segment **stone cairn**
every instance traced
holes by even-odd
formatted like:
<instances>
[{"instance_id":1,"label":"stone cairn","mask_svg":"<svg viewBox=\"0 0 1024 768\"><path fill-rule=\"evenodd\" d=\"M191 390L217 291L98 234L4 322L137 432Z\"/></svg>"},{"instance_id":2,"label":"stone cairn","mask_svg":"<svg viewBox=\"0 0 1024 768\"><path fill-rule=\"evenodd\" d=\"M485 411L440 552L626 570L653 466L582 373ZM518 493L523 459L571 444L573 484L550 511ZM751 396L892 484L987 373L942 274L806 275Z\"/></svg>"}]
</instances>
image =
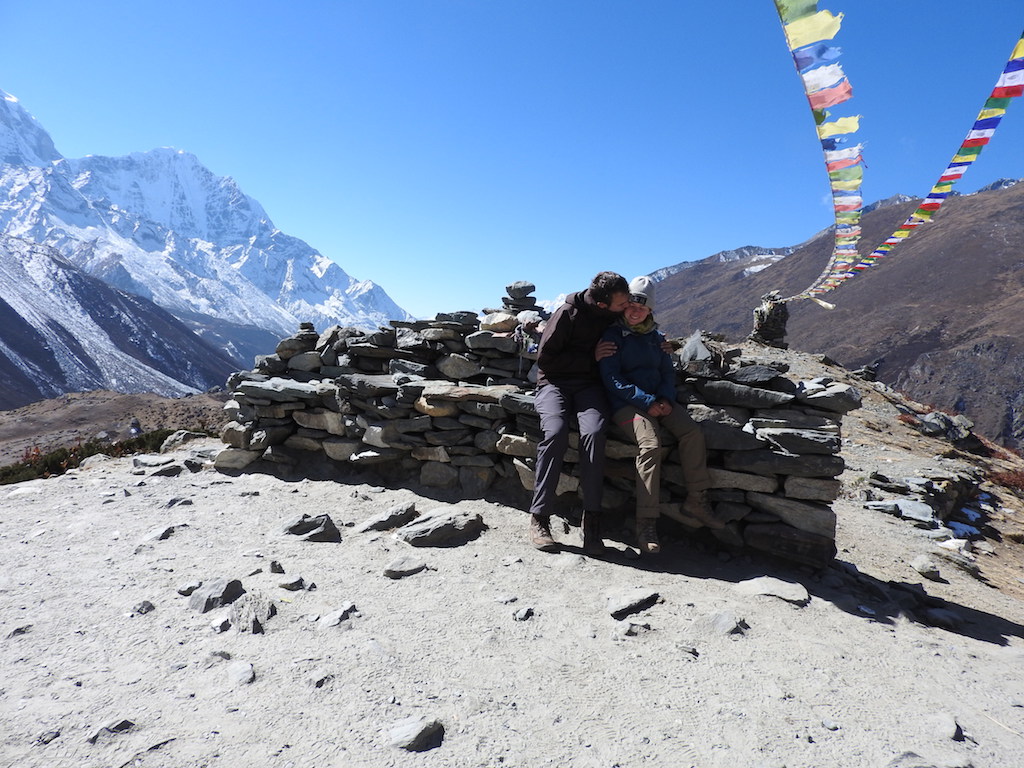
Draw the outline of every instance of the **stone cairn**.
<instances>
[{"instance_id":1,"label":"stone cairn","mask_svg":"<svg viewBox=\"0 0 1024 768\"><path fill-rule=\"evenodd\" d=\"M480 498L503 479L532 492L536 446L542 434L534 406L531 378L539 323L546 315L531 296L535 286L521 281L510 286L502 309L485 311L482 321L474 312L443 313L428 321L395 321L372 332L336 325L319 334L306 322L295 335L280 341L274 354L258 357L253 370L234 373L226 383L233 396L225 407L230 419L220 434L227 447L215 458L218 469L240 470L258 461L287 466L292 473L312 472L317 460L330 459L333 472L345 467L372 468L391 482L414 479L425 486L458 490L466 498ZM757 360L698 331L688 339L674 341L678 400L701 425L707 442L714 512L727 526L712 533L730 548L747 547L820 568L834 558L836 517L829 503L838 497L844 463L839 455L841 414L860 406L860 393L853 387L826 379L790 381L786 363ZM605 507L629 514L633 505L635 447L611 432L608 438ZM663 463L661 512L692 531L701 526L680 510L686 494L676 448ZM573 433L558 490L571 518L576 507L578 435Z\"/></svg>"}]
</instances>

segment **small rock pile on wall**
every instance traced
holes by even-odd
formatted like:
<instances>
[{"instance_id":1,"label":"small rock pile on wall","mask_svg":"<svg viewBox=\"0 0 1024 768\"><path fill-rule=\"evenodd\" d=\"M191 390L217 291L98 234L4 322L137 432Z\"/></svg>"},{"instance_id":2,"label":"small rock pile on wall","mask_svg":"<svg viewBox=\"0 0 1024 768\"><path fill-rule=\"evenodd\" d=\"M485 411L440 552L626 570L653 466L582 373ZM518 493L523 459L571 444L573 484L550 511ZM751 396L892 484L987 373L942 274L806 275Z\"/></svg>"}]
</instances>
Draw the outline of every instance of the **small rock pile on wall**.
<instances>
[{"instance_id":1,"label":"small rock pile on wall","mask_svg":"<svg viewBox=\"0 0 1024 768\"><path fill-rule=\"evenodd\" d=\"M278 345L275 354L258 358L254 370L234 373L227 382L234 398L225 406L231 420L220 433L228 447L216 457L217 468L238 470L259 461L287 465L300 473L319 457L352 467L374 467L391 478L414 478L427 487L459 488L466 497L482 497L498 480L513 480L532 491L534 458L541 433L527 372L533 364L522 322L537 318L533 309L514 315L534 287L519 282L508 288L516 306L487 314L482 322L471 313L440 314L433 321L396 322L373 333L334 326L320 335L308 324ZM677 346L678 399L701 425L707 441L713 508L726 527L713 533L729 546L745 546L820 567L835 555L835 515L829 505L840 492L840 426L842 414L861 405L857 389L825 379L796 382L785 377L787 365L742 356L697 333ZM619 440L613 431L608 438L605 504L608 509L632 510L636 446ZM663 463L662 514L693 529L701 527L680 510L685 493L676 449ZM578 435L573 435L558 492L575 507Z\"/></svg>"}]
</instances>

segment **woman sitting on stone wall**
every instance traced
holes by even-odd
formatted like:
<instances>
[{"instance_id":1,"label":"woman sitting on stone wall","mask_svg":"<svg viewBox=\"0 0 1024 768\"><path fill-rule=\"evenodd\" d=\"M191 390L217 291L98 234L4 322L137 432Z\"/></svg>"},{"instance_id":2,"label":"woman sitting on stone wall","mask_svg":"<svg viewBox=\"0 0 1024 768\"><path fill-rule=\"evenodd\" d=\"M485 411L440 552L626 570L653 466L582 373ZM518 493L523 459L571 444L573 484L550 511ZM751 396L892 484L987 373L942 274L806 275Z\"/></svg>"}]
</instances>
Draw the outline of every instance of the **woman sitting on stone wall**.
<instances>
[{"instance_id":1,"label":"woman sitting on stone wall","mask_svg":"<svg viewBox=\"0 0 1024 768\"><path fill-rule=\"evenodd\" d=\"M661 462L667 453L662 432L667 429L680 443L680 459L687 491L683 512L709 528L722 528L724 524L715 518L707 500L710 479L707 472L705 442L699 427L676 400L675 375L670 356L663 349L664 335L659 331L653 317L655 285L651 277L639 276L630 283L630 301L620 320L608 328L602 340L611 341L617 346L617 353L602 359L598 365L612 405L614 429L638 445L636 491L636 531L637 545L643 553L654 554L660 551L657 529L659 507Z\"/></svg>"}]
</instances>

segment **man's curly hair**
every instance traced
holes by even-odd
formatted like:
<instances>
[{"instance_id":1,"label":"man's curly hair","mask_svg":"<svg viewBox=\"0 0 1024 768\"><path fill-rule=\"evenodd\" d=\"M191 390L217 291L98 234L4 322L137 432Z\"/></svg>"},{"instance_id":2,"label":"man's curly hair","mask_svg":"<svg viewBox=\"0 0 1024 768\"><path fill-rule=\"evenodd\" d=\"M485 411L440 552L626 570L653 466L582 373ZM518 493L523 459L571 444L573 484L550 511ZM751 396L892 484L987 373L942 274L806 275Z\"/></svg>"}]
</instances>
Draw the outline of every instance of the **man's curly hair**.
<instances>
[{"instance_id":1,"label":"man's curly hair","mask_svg":"<svg viewBox=\"0 0 1024 768\"><path fill-rule=\"evenodd\" d=\"M629 293L629 285L625 278L617 273L609 271L602 271L595 276L592 281L589 290L594 301L606 304L610 304L612 295L616 293Z\"/></svg>"}]
</instances>

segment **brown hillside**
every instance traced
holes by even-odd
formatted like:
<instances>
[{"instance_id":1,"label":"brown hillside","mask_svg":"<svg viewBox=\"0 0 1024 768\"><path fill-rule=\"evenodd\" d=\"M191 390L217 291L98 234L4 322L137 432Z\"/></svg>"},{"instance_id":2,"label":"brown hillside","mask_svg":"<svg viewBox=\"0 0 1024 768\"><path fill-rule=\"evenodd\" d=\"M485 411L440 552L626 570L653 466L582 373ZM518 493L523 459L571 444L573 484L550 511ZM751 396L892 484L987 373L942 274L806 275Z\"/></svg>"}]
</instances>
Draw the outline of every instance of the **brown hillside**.
<instances>
[{"instance_id":1,"label":"brown hillside","mask_svg":"<svg viewBox=\"0 0 1024 768\"><path fill-rule=\"evenodd\" d=\"M884 358L878 378L903 389L919 401L966 411L983 433L1018 445L1024 436L1024 352L1020 340L1024 327L1024 183L1011 188L950 199L932 224L925 226L884 261L825 297L838 306L830 312L809 301L791 303L788 342L797 349L828 354L850 368ZM831 247L831 234L827 231L787 258L757 274L743 277L744 262L725 264L703 263L665 279L658 319L670 335L684 335L697 327L720 332L735 340L750 332L752 310L763 293L778 288L787 296L808 286L825 266ZM915 202L875 210L865 215L862 253L879 243L914 210Z\"/></svg>"}]
</instances>

